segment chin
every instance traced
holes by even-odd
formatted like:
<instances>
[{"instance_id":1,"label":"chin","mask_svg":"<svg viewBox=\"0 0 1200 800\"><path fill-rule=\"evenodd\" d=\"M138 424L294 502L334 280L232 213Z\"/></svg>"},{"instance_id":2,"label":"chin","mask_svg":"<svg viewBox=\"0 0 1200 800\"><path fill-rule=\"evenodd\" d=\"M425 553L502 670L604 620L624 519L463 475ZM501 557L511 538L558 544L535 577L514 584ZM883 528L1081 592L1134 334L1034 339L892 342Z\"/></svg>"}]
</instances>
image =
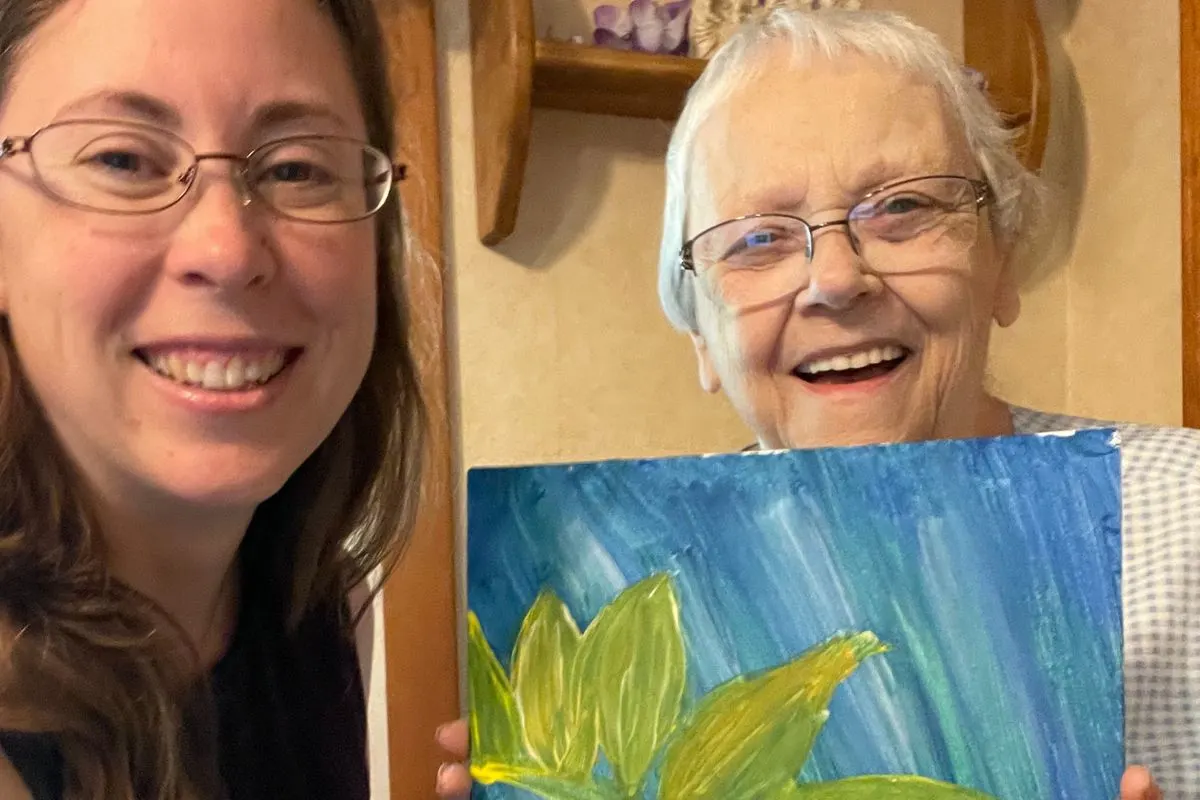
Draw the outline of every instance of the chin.
<instances>
[{"instance_id":1,"label":"chin","mask_svg":"<svg viewBox=\"0 0 1200 800\"><path fill-rule=\"evenodd\" d=\"M788 435L781 448L788 449L818 449L823 448L864 446L894 443L908 440L895 438L873 432L848 431L844 430L820 434Z\"/></svg>"},{"instance_id":2,"label":"chin","mask_svg":"<svg viewBox=\"0 0 1200 800\"><path fill-rule=\"evenodd\" d=\"M192 481L174 481L163 486L167 493L183 505L198 508L246 509L256 507L277 493L286 482L286 477L281 480L271 476L231 476L227 480L202 482Z\"/></svg>"},{"instance_id":3,"label":"chin","mask_svg":"<svg viewBox=\"0 0 1200 800\"><path fill-rule=\"evenodd\" d=\"M194 457L186 460L182 459L168 471L160 472L153 480L162 493L187 506L215 508L253 508L277 493L296 470L298 462L293 459L272 458L267 454L244 454L237 458Z\"/></svg>"},{"instance_id":4,"label":"chin","mask_svg":"<svg viewBox=\"0 0 1200 800\"><path fill-rule=\"evenodd\" d=\"M869 415L853 414L823 413L818 424L814 424L813 414L808 415L785 428L783 448L811 448L857 446L920 442L936 437L928 425L923 425L914 420L888 420Z\"/></svg>"}]
</instances>

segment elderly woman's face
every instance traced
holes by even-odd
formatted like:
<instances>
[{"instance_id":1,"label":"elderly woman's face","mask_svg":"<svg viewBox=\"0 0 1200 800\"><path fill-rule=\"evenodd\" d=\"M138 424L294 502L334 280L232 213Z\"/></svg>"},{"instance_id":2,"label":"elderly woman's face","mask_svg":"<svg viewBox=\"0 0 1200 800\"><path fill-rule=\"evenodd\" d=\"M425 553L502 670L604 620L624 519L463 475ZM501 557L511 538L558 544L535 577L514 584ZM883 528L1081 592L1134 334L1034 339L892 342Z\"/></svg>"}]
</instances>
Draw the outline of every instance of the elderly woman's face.
<instances>
[{"instance_id":1,"label":"elderly woman's face","mask_svg":"<svg viewBox=\"0 0 1200 800\"><path fill-rule=\"evenodd\" d=\"M985 433L998 404L984 393L983 380L991 321L1010 324L1018 313L1018 300L983 210L975 220L972 205L972 245L956 250L930 246L915 266L901 272L877 271L852 246L845 227L835 226L818 231L811 263L802 251L787 257L787 267L797 277L784 296L751 305L732 305L704 279L696 278L698 329L693 336L705 390L725 392L764 447L803 447L913 440ZM813 225L841 218L868 192L892 181L935 174L982 178L958 126L945 114L937 91L872 60L856 56L794 68L785 55L775 55L771 69L741 89L705 123L698 136L687 236L691 237L713 224L749 213L778 212L796 215Z\"/></svg>"}]
</instances>

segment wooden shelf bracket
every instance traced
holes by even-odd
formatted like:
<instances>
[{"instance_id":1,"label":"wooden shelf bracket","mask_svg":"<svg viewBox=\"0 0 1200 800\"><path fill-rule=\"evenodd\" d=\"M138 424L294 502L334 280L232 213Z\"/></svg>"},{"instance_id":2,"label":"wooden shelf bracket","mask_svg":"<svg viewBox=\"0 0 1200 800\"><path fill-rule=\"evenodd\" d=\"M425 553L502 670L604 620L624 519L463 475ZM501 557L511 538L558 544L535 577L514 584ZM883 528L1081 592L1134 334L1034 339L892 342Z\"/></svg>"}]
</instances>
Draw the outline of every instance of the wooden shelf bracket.
<instances>
[{"instance_id":1,"label":"wooden shelf bracket","mask_svg":"<svg viewBox=\"0 0 1200 800\"><path fill-rule=\"evenodd\" d=\"M529 147L535 43L531 0L471 0L470 4L477 199L477 221L480 240L490 246L499 243L514 231Z\"/></svg>"}]
</instances>

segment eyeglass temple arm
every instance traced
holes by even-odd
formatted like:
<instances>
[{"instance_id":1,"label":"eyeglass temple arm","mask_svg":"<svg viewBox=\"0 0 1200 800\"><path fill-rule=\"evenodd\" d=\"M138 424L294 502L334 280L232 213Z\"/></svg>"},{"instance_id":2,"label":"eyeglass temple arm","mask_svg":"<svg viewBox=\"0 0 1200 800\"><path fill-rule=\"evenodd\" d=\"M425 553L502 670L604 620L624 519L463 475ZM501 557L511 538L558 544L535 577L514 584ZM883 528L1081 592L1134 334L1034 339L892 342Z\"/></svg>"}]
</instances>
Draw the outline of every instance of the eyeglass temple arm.
<instances>
[{"instance_id":1,"label":"eyeglass temple arm","mask_svg":"<svg viewBox=\"0 0 1200 800\"><path fill-rule=\"evenodd\" d=\"M679 254L679 265L682 271L686 271L695 272L695 267L693 253L692 242L688 241L681 246Z\"/></svg>"},{"instance_id":2,"label":"eyeglass temple arm","mask_svg":"<svg viewBox=\"0 0 1200 800\"><path fill-rule=\"evenodd\" d=\"M981 207L997 199L989 181L980 181L972 180L976 190L975 203L977 207Z\"/></svg>"},{"instance_id":3,"label":"eyeglass temple arm","mask_svg":"<svg viewBox=\"0 0 1200 800\"><path fill-rule=\"evenodd\" d=\"M29 150L30 137L16 136L12 136L0 140L0 160Z\"/></svg>"},{"instance_id":4,"label":"eyeglass temple arm","mask_svg":"<svg viewBox=\"0 0 1200 800\"><path fill-rule=\"evenodd\" d=\"M389 171L371 179L370 182L377 184L388 182L393 183L404 181L407 177L408 171L407 165L402 163L393 163ZM0 152L0 157L2 157L2 152Z\"/></svg>"}]
</instances>

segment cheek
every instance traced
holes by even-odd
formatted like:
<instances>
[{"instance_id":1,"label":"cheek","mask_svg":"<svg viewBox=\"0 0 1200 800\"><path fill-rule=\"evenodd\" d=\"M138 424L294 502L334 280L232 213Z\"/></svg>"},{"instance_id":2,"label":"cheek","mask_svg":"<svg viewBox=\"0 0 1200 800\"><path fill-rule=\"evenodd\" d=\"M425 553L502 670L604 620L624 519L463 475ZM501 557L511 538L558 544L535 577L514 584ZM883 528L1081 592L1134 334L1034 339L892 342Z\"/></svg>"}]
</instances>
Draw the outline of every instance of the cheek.
<instances>
[{"instance_id":1,"label":"cheek","mask_svg":"<svg viewBox=\"0 0 1200 800\"><path fill-rule=\"evenodd\" d=\"M977 328L981 322L990 320L991 306L990 298L995 288L982 283L969 265L920 274L891 276L887 280L888 287L920 322L921 326L931 335L954 335Z\"/></svg>"},{"instance_id":2,"label":"cheek","mask_svg":"<svg viewBox=\"0 0 1200 800\"><path fill-rule=\"evenodd\" d=\"M377 318L377 253L371 229L356 235L352 232L293 243L285 255L294 266L295 286L318 327L325 332L336 368L328 373L332 378L335 371L339 382L355 384L365 371L374 343Z\"/></svg>"},{"instance_id":3,"label":"cheek","mask_svg":"<svg viewBox=\"0 0 1200 800\"><path fill-rule=\"evenodd\" d=\"M160 241L146 236L126 218L73 213L38 197L20 197L22 202L5 203L0 209L0 270L7 309L15 325L60 331L71 336L97 339L109 335L141 310L153 291L163 250Z\"/></svg>"},{"instance_id":4,"label":"cheek","mask_svg":"<svg viewBox=\"0 0 1200 800\"><path fill-rule=\"evenodd\" d=\"M715 308L705 326L706 340L715 343L714 356L726 378L737 374L767 371L772 364L787 315L768 310L759 310L749 314L733 315Z\"/></svg>"},{"instance_id":5,"label":"cheek","mask_svg":"<svg viewBox=\"0 0 1200 800\"><path fill-rule=\"evenodd\" d=\"M80 270L78 275L64 268L68 255L52 236L47 236L43 245L7 241L0 251L0 258L6 263L7 310L13 337L25 364L50 363L66 356L94 337L85 335L87 330L95 331L104 317L104 308L110 305L111 289L102 281L92 280L96 272Z\"/></svg>"},{"instance_id":6,"label":"cheek","mask_svg":"<svg viewBox=\"0 0 1200 800\"><path fill-rule=\"evenodd\" d=\"M292 265L293 283L319 318L344 326L370 322L374 318L377 262L374 238L368 233L351 234L316 237L281 238L287 245L283 254L286 263Z\"/></svg>"},{"instance_id":7,"label":"cheek","mask_svg":"<svg viewBox=\"0 0 1200 800\"><path fill-rule=\"evenodd\" d=\"M777 369L780 347L790 321L796 316L792 301L739 314L728 312L708 298L700 298L698 304L698 320L701 331L709 348L714 364L724 383L729 384L749 378L768 376Z\"/></svg>"}]
</instances>

